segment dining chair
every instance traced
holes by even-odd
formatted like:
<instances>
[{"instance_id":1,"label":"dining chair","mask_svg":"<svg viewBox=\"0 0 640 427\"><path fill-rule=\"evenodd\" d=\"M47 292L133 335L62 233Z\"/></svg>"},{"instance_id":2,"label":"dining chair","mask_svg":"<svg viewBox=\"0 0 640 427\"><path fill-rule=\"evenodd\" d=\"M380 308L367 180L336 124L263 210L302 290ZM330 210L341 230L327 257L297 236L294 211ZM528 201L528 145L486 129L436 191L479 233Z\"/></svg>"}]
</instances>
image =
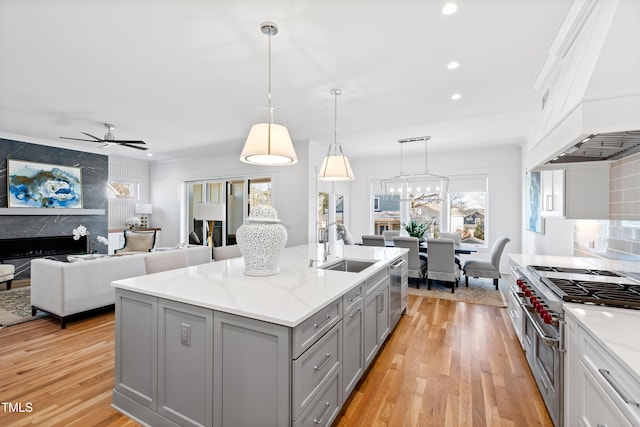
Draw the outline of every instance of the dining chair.
<instances>
[{"instance_id":1,"label":"dining chair","mask_svg":"<svg viewBox=\"0 0 640 427\"><path fill-rule=\"evenodd\" d=\"M441 238L447 238L452 239L454 240L454 244L459 245L461 242L461 237L459 233L455 232L440 232L438 237ZM458 266L461 271L463 267L461 258L457 255L455 255L455 261Z\"/></svg>"},{"instance_id":2,"label":"dining chair","mask_svg":"<svg viewBox=\"0 0 640 427\"><path fill-rule=\"evenodd\" d=\"M409 278L417 279L417 288L419 288L419 283L420 279L425 280L428 261L427 254L421 253L419 250L419 239L414 237L397 236L392 238L393 239L394 247L409 249L408 260L408 274Z\"/></svg>"},{"instance_id":3,"label":"dining chair","mask_svg":"<svg viewBox=\"0 0 640 427\"><path fill-rule=\"evenodd\" d=\"M500 267L500 262L501 256L506 245L511 240L506 237L499 237L494 244L491 251L490 260L485 260L473 259L466 261L463 269L465 276L465 286L468 286L468 280L469 276L476 278L492 278L497 291L499 289Z\"/></svg>"},{"instance_id":4,"label":"dining chair","mask_svg":"<svg viewBox=\"0 0 640 427\"><path fill-rule=\"evenodd\" d=\"M219 246L213 248L213 252L214 260L217 261L233 258L241 257L242 255L239 249L238 245L228 245L226 246Z\"/></svg>"},{"instance_id":5,"label":"dining chair","mask_svg":"<svg viewBox=\"0 0 640 427\"><path fill-rule=\"evenodd\" d=\"M431 289L431 284L432 280L451 282L451 292L454 293L459 281L460 275L460 269L455 260L455 245L453 239L441 238L427 238L428 259L427 274L427 281L428 289Z\"/></svg>"},{"instance_id":6,"label":"dining chair","mask_svg":"<svg viewBox=\"0 0 640 427\"><path fill-rule=\"evenodd\" d=\"M362 241L364 246L380 246L384 247L385 245L385 240L383 236L381 235L362 235Z\"/></svg>"},{"instance_id":7,"label":"dining chair","mask_svg":"<svg viewBox=\"0 0 640 427\"><path fill-rule=\"evenodd\" d=\"M189 265L186 251L182 250L172 251L157 252L152 255L147 255L144 260L145 264L146 273L150 274L170 270L186 267Z\"/></svg>"},{"instance_id":8,"label":"dining chair","mask_svg":"<svg viewBox=\"0 0 640 427\"><path fill-rule=\"evenodd\" d=\"M396 237L400 236L400 230L386 230L382 232L382 235L385 241L392 241L394 237Z\"/></svg>"},{"instance_id":9,"label":"dining chair","mask_svg":"<svg viewBox=\"0 0 640 427\"><path fill-rule=\"evenodd\" d=\"M343 244L346 245L354 245L354 242L353 237L349 230L343 225L342 224L340 228L339 226L337 231L339 238L343 239Z\"/></svg>"}]
</instances>

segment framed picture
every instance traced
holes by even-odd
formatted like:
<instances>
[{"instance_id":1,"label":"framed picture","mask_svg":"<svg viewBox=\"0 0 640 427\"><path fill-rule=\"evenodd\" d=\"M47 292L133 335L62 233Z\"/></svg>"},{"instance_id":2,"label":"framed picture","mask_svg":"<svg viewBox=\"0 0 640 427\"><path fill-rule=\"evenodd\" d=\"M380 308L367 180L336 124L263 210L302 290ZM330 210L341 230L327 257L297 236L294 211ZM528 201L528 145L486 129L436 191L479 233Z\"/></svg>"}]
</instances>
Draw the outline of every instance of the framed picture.
<instances>
[{"instance_id":1,"label":"framed picture","mask_svg":"<svg viewBox=\"0 0 640 427\"><path fill-rule=\"evenodd\" d=\"M543 234L544 232L544 220L541 215L541 176L540 172L527 172L527 185L526 222L526 226L527 230Z\"/></svg>"},{"instance_id":2,"label":"framed picture","mask_svg":"<svg viewBox=\"0 0 640 427\"><path fill-rule=\"evenodd\" d=\"M24 207L31 208L82 208L82 192L81 169L77 167L64 166L17 160L7 159L8 208L20 208Z\"/></svg>"}]
</instances>

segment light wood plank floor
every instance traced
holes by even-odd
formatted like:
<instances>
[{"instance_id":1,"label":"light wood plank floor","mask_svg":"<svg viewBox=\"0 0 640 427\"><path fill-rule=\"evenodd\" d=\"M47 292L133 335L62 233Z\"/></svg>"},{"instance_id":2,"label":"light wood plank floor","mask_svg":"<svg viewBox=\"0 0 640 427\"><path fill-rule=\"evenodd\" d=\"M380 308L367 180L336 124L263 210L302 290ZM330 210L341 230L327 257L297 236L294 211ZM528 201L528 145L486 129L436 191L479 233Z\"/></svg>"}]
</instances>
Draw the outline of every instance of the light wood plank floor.
<instances>
[{"instance_id":1,"label":"light wood plank floor","mask_svg":"<svg viewBox=\"0 0 640 427\"><path fill-rule=\"evenodd\" d=\"M507 318L505 309L443 300L409 296L410 314L403 317L395 333L387 342L372 368L361 382L333 426L551 426L550 421ZM0 404L0 426L135 426L139 425L110 407L114 370L114 313L110 312L69 323L66 329L61 330L58 323L48 319L41 319L0 330L0 402L6 402L30 412L14 412L5 404Z\"/></svg>"}]
</instances>

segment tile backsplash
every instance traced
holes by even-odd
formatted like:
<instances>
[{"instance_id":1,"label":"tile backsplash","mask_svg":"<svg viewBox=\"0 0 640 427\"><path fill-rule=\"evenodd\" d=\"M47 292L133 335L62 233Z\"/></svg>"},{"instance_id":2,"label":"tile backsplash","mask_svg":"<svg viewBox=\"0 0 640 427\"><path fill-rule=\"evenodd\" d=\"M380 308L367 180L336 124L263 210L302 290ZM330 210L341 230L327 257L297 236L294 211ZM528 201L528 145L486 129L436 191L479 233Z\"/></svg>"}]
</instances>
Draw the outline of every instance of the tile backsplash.
<instances>
[{"instance_id":1,"label":"tile backsplash","mask_svg":"<svg viewBox=\"0 0 640 427\"><path fill-rule=\"evenodd\" d=\"M576 220L574 228L574 256L598 257L624 261L640 261L640 221L620 220Z\"/></svg>"},{"instance_id":2,"label":"tile backsplash","mask_svg":"<svg viewBox=\"0 0 640 427\"><path fill-rule=\"evenodd\" d=\"M629 220L636 221L640 220L640 154L636 154L611 163L610 169L609 190L609 220Z\"/></svg>"}]
</instances>

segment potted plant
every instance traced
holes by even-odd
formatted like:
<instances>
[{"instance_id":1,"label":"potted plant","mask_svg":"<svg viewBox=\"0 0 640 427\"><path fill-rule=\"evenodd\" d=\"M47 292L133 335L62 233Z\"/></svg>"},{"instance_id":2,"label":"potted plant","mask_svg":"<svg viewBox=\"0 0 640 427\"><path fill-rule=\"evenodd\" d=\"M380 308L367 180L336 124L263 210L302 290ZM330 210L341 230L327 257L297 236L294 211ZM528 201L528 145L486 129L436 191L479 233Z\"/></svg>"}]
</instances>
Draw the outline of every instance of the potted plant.
<instances>
[{"instance_id":1,"label":"potted plant","mask_svg":"<svg viewBox=\"0 0 640 427\"><path fill-rule=\"evenodd\" d=\"M416 237L422 240L427 229L427 225L424 223L420 223L414 220L412 220L407 223L403 223L402 225L406 232L412 237Z\"/></svg>"}]
</instances>

